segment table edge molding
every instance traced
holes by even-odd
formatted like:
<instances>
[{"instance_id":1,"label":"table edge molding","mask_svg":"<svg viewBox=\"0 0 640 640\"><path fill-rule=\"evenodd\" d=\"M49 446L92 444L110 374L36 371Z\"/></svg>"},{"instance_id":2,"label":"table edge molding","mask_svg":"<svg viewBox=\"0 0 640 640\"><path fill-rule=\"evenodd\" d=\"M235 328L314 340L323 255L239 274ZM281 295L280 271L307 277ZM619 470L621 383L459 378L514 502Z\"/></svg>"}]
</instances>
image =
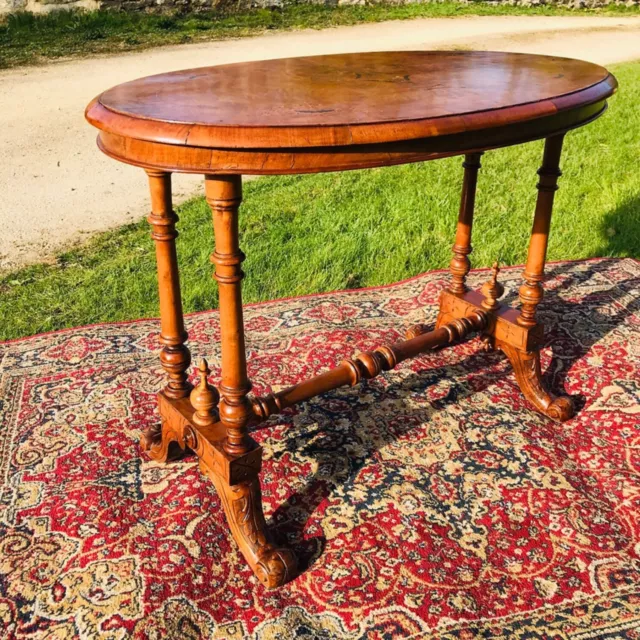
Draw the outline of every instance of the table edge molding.
<instances>
[{"instance_id":1,"label":"table edge molding","mask_svg":"<svg viewBox=\"0 0 640 640\"><path fill-rule=\"evenodd\" d=\"M362 169L418 162L515 145L557 135L585 125L601 116L608 109L606 99L583 107L524 122L519 122L477 131L465 132L444 136L384 143L306 148L280 148L230 149L210 147L198 147L148 141L103 131L98 134L98 147L107 155L121 162L145 168L177 173L271 175L298 174Z\"/></svg>"},{"instance_id":2,"label":"table edge molding","mask_svg":"<svg viewBox=\"0 0 640 640\"><path fill-rule=\"evenodd\" d=\"M193 123L181 123L147 119L120 113L104 106L100 101L101 93L88 106L84 114L89 123L105 132L148 142L181 146L240 150L339 147L400 142L447 136L531 121L577 109L605 100L615 93L618 85L615 77L609 73L603 80L573 92L542 100L488 110L411 120L352 125L274 126L266 127L244 126L216 126Z\"/></svg>"}]
</instances>

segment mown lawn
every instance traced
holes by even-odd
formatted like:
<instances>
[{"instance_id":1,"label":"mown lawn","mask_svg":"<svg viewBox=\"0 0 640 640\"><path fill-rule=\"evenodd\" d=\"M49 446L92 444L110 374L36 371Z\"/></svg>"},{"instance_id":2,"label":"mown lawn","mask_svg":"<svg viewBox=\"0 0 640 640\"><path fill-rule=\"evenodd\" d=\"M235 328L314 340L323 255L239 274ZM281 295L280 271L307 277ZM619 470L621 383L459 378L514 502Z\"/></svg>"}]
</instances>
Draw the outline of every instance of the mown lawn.
<instances>
[{"instance_id":1,"label":"mown lawn","mask_svg":"<svg viewBox=\"0 0 640 640\"><path fill-rule=\"evenodd\" d=\"M462 4L446 0L441 2L402 5L382 2L367 6L328 6L290 2L279 8L244 11L222 10L194 13L190 12L155 14L108 11L57 11L44 16L24 12L13 14L0 21L0 69L64 57L134 50L163 45L249 36L269 31L311 28L317 29L335 26L423 17L450 17L476 15L640 15L640 7L629 7L612 4L600 9L577 9L548 5L529 7L508 6L501 3L488 3L477 0L468 4Z\"/></svg>"},{"instance_id":2,"label":"mown lawn","mask_svg":"<svg viewBox=\"0 0 640 640\"><path fill-rule=\"evenodd\" d=\"M435 162L380 169L312 176L263 178L247 184L241 218L242 244L246 253L244 291L246 302L339 289L371 286L396 281L427 270L445 268L450 260L462 176L459 157ZM610 111L593 124L567 135L560 190L558 194L549 250L549 260L610 256L640 256L640 61L612 67L622 88L611 100ZM154 252L146 222L142 221L99 236L81 248L61 254L54 265L37 265L0 277L0 340L84 324L157 316ZM485 154L480 178L472 259L474 266L487 266L497 258L508 265L524 262L535 199L536 170L541 156L541 141ZM213 243L209 209L200 197L180 207L178 246L185 311L190 312L217 307L217 295L209 257Z\"/></svg>"}]
</instances>

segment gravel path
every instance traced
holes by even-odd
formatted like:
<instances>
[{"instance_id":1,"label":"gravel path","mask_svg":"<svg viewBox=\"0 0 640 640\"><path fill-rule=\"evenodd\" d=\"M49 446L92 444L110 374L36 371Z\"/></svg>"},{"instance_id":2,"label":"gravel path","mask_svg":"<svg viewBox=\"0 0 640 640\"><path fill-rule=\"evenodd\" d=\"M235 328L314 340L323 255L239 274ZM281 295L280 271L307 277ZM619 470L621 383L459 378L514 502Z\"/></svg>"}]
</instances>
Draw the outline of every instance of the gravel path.
<instances>
[{"instance_id":1,"label":"gravel path","mask_svg":"<svg viewBox=\"0 0 640 640\"><path fill-rule=\"evenodd\" d=\"M93 233L142 218L148 207L145 175L141 170L123 165L104 157L94 146L95 131L83 120L83 111L90 99L106 88L134 78L170 70L258 59L365 50L465 48L551 54L581 58L604 64L640 58L640 17L468 17L452 19L421 19L335 28L271 34L252 38L163 48L135 53L85 59L0 72L0 132L0 194L0 270L50 258L53 252ZM174 182L177 202L199 192L199 176L176 176Z\"/></svg>"}]
</instances>

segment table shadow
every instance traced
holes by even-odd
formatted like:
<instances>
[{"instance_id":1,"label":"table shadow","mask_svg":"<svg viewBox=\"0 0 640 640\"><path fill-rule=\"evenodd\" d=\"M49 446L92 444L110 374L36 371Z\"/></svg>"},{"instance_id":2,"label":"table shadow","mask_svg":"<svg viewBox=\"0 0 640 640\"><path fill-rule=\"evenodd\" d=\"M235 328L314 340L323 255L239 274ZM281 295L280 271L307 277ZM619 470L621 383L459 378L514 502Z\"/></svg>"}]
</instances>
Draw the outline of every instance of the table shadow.
<instances>
[{"instance_id":1,"label":"table shadow","mask_svg":"<svg viewBox=\"0 0 640 640\"><path fill-rule=\"evenodd\" d=\"M580 272L575 272L575 264L568 263L548 266L548 275L559 279L558 285L545 291L545 298L540 309L542 319L550 329L548 342L552 352L551 360L544 373L545 382L555 394L563 394L566 377L574 363L584 356L595 344L623 323L626 317L640 309L640 299L636 298L622 305L617 301L640 287L640 278L631 278L608 288L590 292L578 302L565 299L563 292L579 287L594 278L606 262L593 263L593 268ZM305 409L293 409L276 419L281 423L289 423L293 429L288 433L285 452L295 454L305 454L314 460L319 470L328 465L340 465L347 471L327 483L327 474L318 472L306 479L305 484L277 508L269 522L278 528L286 523L288 545L294 541L300 557L300 570L304 571L311 567L322 554L326 544L325 536L317 536L303 541L303 533L310 518L323 501L354 479L362 468L369 463L379 449L370 450L365 458L353 458L347 451L331 446L323 446L321 425L311 423L302 428L303 433L294 433L293 417ZM447 407L486 389L512 370L501 354L478 351L453 364L431 369L426 368L405 378L401 384L392 384L385 389L400 398L425 389L441 380L454 381L445 397L430 403L435 410L446 411ZM334 419L347 419L355 412L367 411L367 405L359 401L355 393L349 400L349 409L335 414ZM385 445L411 431L413 426L409 420L405 426L395 426L385 439ZM345 405L345 398L334 391L310 402L328 403L333 400ZM455 379L460 375L460 367L473 372L473 386ZM585 316L586 331L576 331L576 323L581 316ZM584 406L585 398L574 397L579 411ZM619 303L619 310L611 314L611 304ZM512 291L506 300L512 302L518 293ZM268 421L256 428L261 430L270 428ZM379 384L374 380L365 383L365 386ZM550 429L555 424L549 420Z\"/></svg>"}]
</instances>

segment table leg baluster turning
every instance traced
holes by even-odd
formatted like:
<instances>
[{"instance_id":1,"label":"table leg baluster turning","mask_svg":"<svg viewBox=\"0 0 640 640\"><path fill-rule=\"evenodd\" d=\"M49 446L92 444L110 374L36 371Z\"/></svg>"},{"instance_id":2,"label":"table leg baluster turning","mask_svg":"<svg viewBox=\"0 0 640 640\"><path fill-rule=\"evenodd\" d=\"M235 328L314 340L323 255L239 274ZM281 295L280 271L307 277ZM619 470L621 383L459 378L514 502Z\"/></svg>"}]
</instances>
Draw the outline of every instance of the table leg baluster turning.
<instances>
[{"instance_id":1,"label":"table leg baluster turning","mask_svg":"<svg viewBox=\"0 0 640 640\"><path fill-rule=\"evenodd\" d=\"M510 361L523 394L537 411L560 422L574 415L570 398L552 396L543 383L539 361L544 329L535 316L541 298L549 230L564 134L601 116L618 83L603 67L576 60L493 52L376 52L253 62L170 73L126 83L100 94L87 108L87 119L100 129L98 144L106 154L146 170L153 204L149 220L156 249L161 321L160 359L168 380L158 395L161 424L147 429L140 443L152 459L166 462L191 449L199 458L200 469L213 482L220 497L232 535L258 579L268 587L279 587L296 574L296 559L292 551L276 544L269 536L263 512L259 478L263 450L249 434L249 428L294 405L345 385L354 385L388 371L403 361L478 334L488 347L501 350ZM285 389L259 397L252 396L245 351L241 287L243 258L238 235L238 214L242 198L241 175L318 173L432 160L464 154L462 194L450 268L451 282L441 294L435 329L419 323L408 329L405 340L347 358L334 368ZM498 281L499 265L479 291L467 288L476 189L482 154L488 150L545 138L532 233L518 310L499 301L504 289ZM220 293L221 379L218 389L210 383L208 363L200 361L195 388L187 380L191 356L187 349L175 245L177 218L171 204L171 172L203 174L207 201L212 210L215 244L212 260Z\"/></svg>"},{"instance_id":2,"label":"table leg baluster turning","mask_svg":"<svg viewBox=\"0 0 640 640\"><path fill-rule=\"evenodd\" d=\"M178 235L175 227L178 217L172 209L171 173L152 170L147 170L150 190L152 211L147 220L152 227L151 236L155 243L161 319L161 330L159 340L162 346L160 359L168 379L163 391L164 396L175 400L187 397L191 390L188 380L188 370L191 360L190 352L185 343L188 337L184 325L175 240ZM169 446L170 439L163 437L162 429L171 429L171 424L164 422L153 426L143 435L143 446L154 458L163 460L174 459L181 456L180 450Z\"/></svg>"},{"instance_id":3,"label":"table leg baluster turning","mask_svg":"<svg viewBox=\"0 0 640 640\"><path fill-rule=\"evenodd\" d=\"M453 296L463 296L467 291L466 279L471 267L471 263L468 257L472 250L471 242L476 193L479 169L481 168L481 159L483 152L466 154L462 165L464 170L459 212L454 245L452 249L453 255L449 267L451 278L448 290ZM415 324L406 331L406 338L412 338L429 330L429 326L422 324Z\"/></svg>"},{"instance_id":4,"label":"table leg baluster turning","mask_svg":"<svg viewBox=\"0 0 640 640\"><path fill-rule=\"evenodd\" d=\"M480 161L482 153L466 154L463 164L464 174L462 192L455 241L453 248L453 257L450 264L450 269L452 276L449 289L453 294L460 295L466 292L466 278L471 268L471 264L468 256L472 251L471 241L478 173L481 166Z\"/></svg>"}]
</instances>

